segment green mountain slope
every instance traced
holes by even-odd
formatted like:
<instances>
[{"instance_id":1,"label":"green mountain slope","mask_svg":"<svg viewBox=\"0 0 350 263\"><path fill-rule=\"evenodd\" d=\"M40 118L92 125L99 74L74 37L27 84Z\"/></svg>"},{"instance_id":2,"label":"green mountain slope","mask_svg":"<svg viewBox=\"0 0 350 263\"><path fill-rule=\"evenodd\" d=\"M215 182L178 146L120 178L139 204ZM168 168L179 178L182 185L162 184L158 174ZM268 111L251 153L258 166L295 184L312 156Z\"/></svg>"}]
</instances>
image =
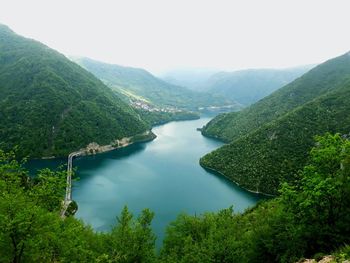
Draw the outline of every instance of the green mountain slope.
<instances>
[{"instance_id":1,"label":"green mountain slope","mask_svg":"<svg viewBox=\"0 0 350 263\"><path fill-rule=\"evenodd\" d=\"M189 90L189 89L171 84L157 78L145 70L136 68L124 67L100 62L86 58L73 58L73 60L92 73L115 91L128 98L144 101L153 105L164 107L176 107L186 109L196 110L200 107L217 106L235 104L235 102L220 96L215 96L205 93L201 93Z\"/></svg>"},{"instance_id":2,"label":"green mountain slope","mask_svg":"<svg viewBox=\"0 0 350 263\"><path fill-rule=\"evenodd\" d=\"M218 171L248 190L276 195L279 184L284 181L293 181L296 177L297 172L307 161L307 153L313 145L313 137L328 132L339 132L346 135L350 130L350 118L348 114L350 107L350 56L346 54L342 56L327 62L306 74L301 78L273 94L265 100L267 104L262 104L263 100L246 110L247 119L243 119L243 113L227 114L219 117L211 123L218 131L222 125L227 132L230 128L234 130L233 123L239 126L242 119L245 121L240 128L244 127L247 132L231 133L226 138L234 138L232 142L205 156L200 161L202 166ZM283 98L278 108L277 98ZM254 122L248 126L248 121ZM293 96L286 96L293 93ZM256 116L252 115L255 111Z\"/></svg>"},{"instance_id":3,"label":"green mountain slope","mask_svg":"<svg viewBox=\"0 0 350 263\"><path fill-rule=\"evenodd\" d=\"M0 90L1 94L0 103L0 149L9 149L16 145L19 145L19 156L28 155L32 157L53 156L61 156L85 146L92 141L101 144L107 144L116 139L136 134L145 131L149 126L140 121L139 116L133 109L123 102L107 87L99 80L90 73L57 52L38 42L18 36L5 26L0 26Z\"/></svg>"},{"instance_id":4,"label":"green mountain slope","mask_svg":"<svg viewBox=\"0 0 350 263\"><path fill-rule=\"evenodd\" d=\"M308 102L329 91L337 88L342 85L342 82L350 76L350 56L348 53L330 60L312 69L306 74L280 89L276 91L269 96L248 107L241 111L220 115L215 118L204 127L203 132L204 135L215 137L227 142L237 139L241 136L245 135L253 130L258 128L262 125L271 121Z\"/></svg>"},{"instance_id":5,"label":"green mountain slope","mask_svg":"<svg viewBox=\"0 0 350 263\"><path fill-rule=\"evenodd\" d=\"M236 101L244 105L249 105L257 101L270 94L274 91L284 86L302 75L312 68L312 66L305 66L286 69L253 69L230 72L220 72L210 77L206 83L204 88L208 93L217 94Z\"/></svg>"}]
</instances>

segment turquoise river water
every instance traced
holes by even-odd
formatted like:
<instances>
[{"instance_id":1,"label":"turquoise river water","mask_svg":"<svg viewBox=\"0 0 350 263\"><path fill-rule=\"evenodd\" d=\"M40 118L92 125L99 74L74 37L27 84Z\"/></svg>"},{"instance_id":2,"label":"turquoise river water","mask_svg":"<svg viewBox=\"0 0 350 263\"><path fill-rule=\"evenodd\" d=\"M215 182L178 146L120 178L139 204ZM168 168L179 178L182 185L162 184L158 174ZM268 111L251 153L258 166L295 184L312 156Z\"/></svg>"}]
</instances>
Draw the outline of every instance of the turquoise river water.
<instances>
[{"instance_id":1,"label":"turquoise river water","mask_svg":"<svg viewBox=\"0 0 350 263\"><path fill-rule=\"evenodd\" d=\"M158 247L163 238L166 226L175 219L178 214L184 212L194 215L209 211L216 211L233 205L235 211L242 211L248 207L254 205L261 197L243 190L225 178L208 172L199 165L199 158L205 154L219 147L223 143L202 136L196 128L201 127L211 119L205 117L198 120L173 122L153 128L153 132L157 135L156 139L150 142L137 144L121 149L92 156L74 158L73 165L77 170L78 181L74 182L73 193L73 199L78 202L79 209L76 215L99 231L108 231L116 221L116 217L125 205L137 216L143 208L149 208L156 213L153 222L153 228L158 238L157 243ZM54 160L34 160L29 162L29 167L31 171L45 167L55 167L67 160Z\"/></svg>"}]
</instances>

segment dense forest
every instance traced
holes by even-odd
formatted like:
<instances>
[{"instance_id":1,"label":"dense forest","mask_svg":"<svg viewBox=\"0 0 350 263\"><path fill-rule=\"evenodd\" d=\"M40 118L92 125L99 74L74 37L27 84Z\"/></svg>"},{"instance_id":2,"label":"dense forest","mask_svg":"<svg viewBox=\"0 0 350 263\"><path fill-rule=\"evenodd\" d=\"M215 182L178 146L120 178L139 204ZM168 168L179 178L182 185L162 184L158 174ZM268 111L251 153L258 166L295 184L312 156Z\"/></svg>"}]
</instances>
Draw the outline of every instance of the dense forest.
<instances>
[{"instance_id":1,"label":"dense forest","mask_svg":"<svg viewBox=\"0 0 350 263\"><path fill-rule=\"evenodd\" d=\"M348 133L350 129L350 120L347 113L350 109L350 105L348 100L350 93L350 58L349 53L322 64L300 78L264 99L246 109L239 112L224 114L215 118L204 127L203 134L232 142L205 156L201 160L201 165L218 171L236 182L241 186L252 191L270 194L277 194L280 183L285 181L292 182L296 177L297 171L303 167L307 160L307 153L313 145L313 136L327 132L333 132Z\"/></svg>"},{"instance_id":2,"label":"dense forest","mask_svg":"<svg viewBox=\"0 0 350 263\"><path fill-rule=\"evenodd\" d=\"M236 105L235 109L239 109L239 104L231 100L221 96L198 92L193 91L186 88L168 83L154 76L150 73L143 69L124 67L117 65L109 64L92 60L87 58L73 58L73 60L92 73L119 94L127 98L142 100L160 107L174 107L183 109L198 110L198 107L220 106L229 105Z\"/></svg>"},{"instance_id":3,"label":"dense forest","mask_svg":"<svg viewBox=\"0 0 350 263\"><path fill-rule=\"evenodd\" d=\"M279 197L259 203L242 214L235 213L232 207L218 212L193 216L182 214L168 226L162 248L157 253L155 247L155 236L150 225L155 214L146 208L136 219L125 207L116 219L116 223L110 232L104 233L95 232L87 225L71 216L62 219L59 215L65 183L65 172L58 171L54 172L47 169L39 171L36 177L30 178L20 162L16 161L14 153L0 151L0 262L157 262L295 262L305 257L320 259L326 254L333 253L334 262L340 262L350 258L350 234L350 143L346 136L328 134L316 138L316 146L311 150L309 161L298 175L297 184L284 183L280 189Z\"/></svg>"},{"instance_id":4,"label":"dense forest","mask_svg":"<svg viewBox=\"0 0 350 263\"><path fill-rule=\"evenodd\" d=\"M86 146L89 142L96 142L102 145L110 143L116 139L141 133L150 128L131 107L121 100L106 86L99 80L91 74L59 53L36 41L24 38L12 32L8 27L0 25L0 90L1 94L0 103L0 147L5 150L12 149L15 145L19 146L18 155L34 157L53 156L62 156Z\"/></svg>"},{"instance_id":5,"label":"dense forest","mask_svg":"<svg viewBox=\"0 0 350 263\"><path fill-rule=\"evenodd\" d=\"M314 68L299 78L252 105L240 111L221 115L215 118L204 127L203 132L204 135L212 136L228 142L236 139L243 135L245 135L264 124L268 123L306 103L330 91L342 87L343 82L350 77L350 52L338 57L330 60Z\"/></svg>"}]
</instances>

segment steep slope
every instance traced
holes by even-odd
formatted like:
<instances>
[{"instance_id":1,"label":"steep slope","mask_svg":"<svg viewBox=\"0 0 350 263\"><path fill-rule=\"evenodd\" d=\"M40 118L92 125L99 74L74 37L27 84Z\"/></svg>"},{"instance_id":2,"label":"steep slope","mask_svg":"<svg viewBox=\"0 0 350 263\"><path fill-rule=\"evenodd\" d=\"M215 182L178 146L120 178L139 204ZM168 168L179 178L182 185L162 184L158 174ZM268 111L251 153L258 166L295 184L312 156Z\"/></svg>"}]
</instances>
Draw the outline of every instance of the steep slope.
<instances>
[{"instance_id":1,"label":"steep slope","mask_svg":"<svg viewBox=\"0 0 350 263\"><path fill-rule=\"evenodd\" d=\"M328 132L346 134L350 133L350 118L348 114L350 107L350 54L345 54L324 64L267 98L266 108L262 107L261 102L257 103L247 110L247 117L251 122L260 121L260 127L257 127L257 123L252 123L249 127L245 126L247 132L236 133L230 138L235 138L232 142L201 158L200 162L202 166L218 171L236 182L244 188L256 192L261 192L276 195L279 184L284 181L292 181L297 178L297 172L306 163L307 153L313 145L313 137ZM235 122L238 126L242 113L224 115L214 121L211 125L215 125L218 130L222 127L227 131L236 127L230 126ZM236 118L233 123L227 120L232 116ZM280 101L280 106L277 102L276 98L285 98ZM293 95L288 97L288 93ZM274 108L275 112L269 108ZM255 111L256 116L252 115Z\"/></svg>"},{"instance_id":2,"label":"steep slope","mask_svg":"<svg viewBox=\"0 0 350 263\"><path fill-rule=\"evenodd\" d=\"M280 183L284 181L291 181L296 178L297 171L302 168L307 160L307 153L313 145L313 139L315 135L322 135L327 132L346 134L350 133L350 104L349 100L350 94L350 78L343 89L331 92L320 97L267 124L243 137L232 142L207 155L201 159L201 164L206 167L216 170L233 180L243 187L251 191L272 194L276 194Z\"/></svg>"},{"instance_id":3,"label":"steep slope","mask_svg":"<svg viewBox=\"0 0 350 263\"><path fill-rule=\"evenodd\" d=\"M146 130L148 126L141 121L133 109L123 102L105 85L91 74L59 53L38 42L16 35L7 27L1 24L0 29L0 90L1 94L0 103L0 148L7 150L18 144L20 156L28 155L32 157L53 156L61 156L85 146L92 141L101 144L108 144L116 139L137 134Z\"/></svg>"},{"instance_id":4,"label":"steep slope","mask_svg":"<svg viewBox=\"0 0 350 263\"><path fill-rule=\"evenodd\" d=\"M209 94L196 92L189 90L186 88L170 84L162 80L157 78L145 70L136 68L124 67L100 62L86 58L73 58L73 60L92 73L115 91L122 95L132 99L144 101L153 105L164 107L175 107L196 110L200 107L217 106L236 104L228 99L218 96L213 96Z\"/></svg>"},{"instance_id":5,"label":"steep slope","mask_svg":"<svg viewBox=\"0 0 350 263\"><path fill-rule=\"evenodd\" d=\"M314 68L302 76L291 83L276 91L269 96L263 99L239 112L235 112L227 114L219 115L206 125L203 130L204 135L215 137L228 142L236 139L258 128L262 125L271 121L306 103L331 90L338 88L344 80L348 78L350 74L350 55L348 53L330 60Z\"/></svg>"},{"instance_id":6,"label":"steep slope","mask_svg":"<svg viewBox=\"0 0 350 263\"><path fill-rule=\"evenodd\" d=\"M305 66L286 69L253 69L230 72L222 72L215 74L209 78L205 85L204 90L213 94L217 94L236 101L244 105L249 105L257 101L270 94L274 91L284 86L302 75L312 68L312 66Z\"/></svg>"}]
</instances>

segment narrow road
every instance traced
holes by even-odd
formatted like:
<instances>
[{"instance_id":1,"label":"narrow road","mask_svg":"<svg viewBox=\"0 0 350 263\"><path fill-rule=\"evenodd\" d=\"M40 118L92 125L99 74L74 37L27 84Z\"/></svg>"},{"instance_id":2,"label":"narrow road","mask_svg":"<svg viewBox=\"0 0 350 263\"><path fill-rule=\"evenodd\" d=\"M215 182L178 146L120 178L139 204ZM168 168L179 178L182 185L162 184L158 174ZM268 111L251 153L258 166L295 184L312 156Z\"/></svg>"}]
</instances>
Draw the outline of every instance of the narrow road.
<instances>
[{"instance_id":1,"label":"narrow road","mask_svg":"<svg viewBox=\"0 0 350 263\"><path fill-rule=\"evenodd\" d=\"M72 162L74 157L78 156L83 153L79 151L71 153L70 153L68 157L67 168L66 190L65 198L63 202L61 213L61 217L65 217L65 214L67 209L72 201Z\"/></svg>"}]
</instances>

